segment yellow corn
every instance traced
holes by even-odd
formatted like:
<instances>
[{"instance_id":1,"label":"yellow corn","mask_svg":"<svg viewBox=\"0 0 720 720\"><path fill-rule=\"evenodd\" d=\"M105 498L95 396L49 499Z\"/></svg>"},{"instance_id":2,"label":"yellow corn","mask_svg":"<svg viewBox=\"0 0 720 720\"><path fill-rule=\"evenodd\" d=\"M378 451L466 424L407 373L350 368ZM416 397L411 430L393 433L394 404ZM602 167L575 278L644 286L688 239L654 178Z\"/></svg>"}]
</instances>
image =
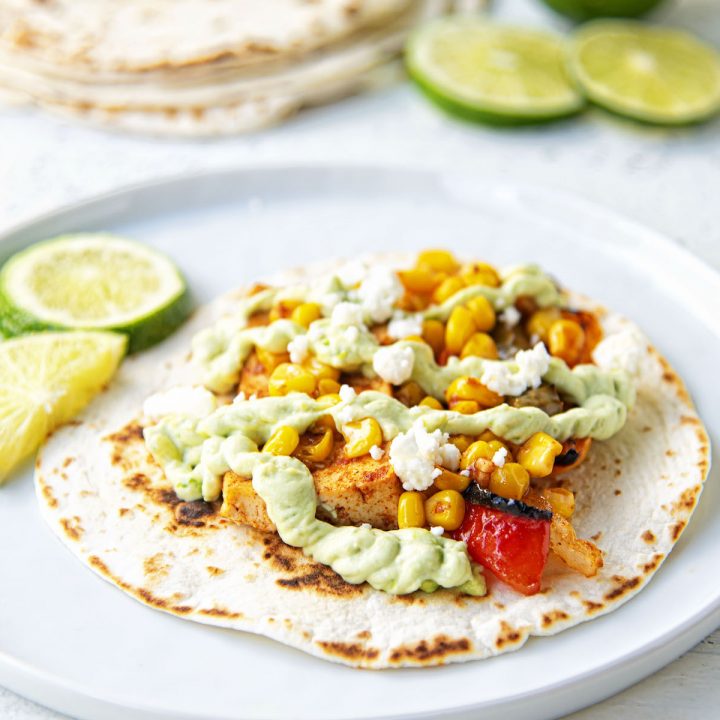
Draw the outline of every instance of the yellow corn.
<instances>
[{"instance_id":1,"label":"yellow corn","mask_svg":"<svg viewBox=\"0 0 720 720\"><path fill-rule=\"evenodd\" d=\"M327 394L321 395L317 398L317 402L320 404L322 408L329 408L341 402L341 396L337 393L331 393Z\"/></svg>"},{"instance_id":2,"label":"yellow corn","mask_svg":"<svg viewBox=\"0 0 720 720\"><path fill-rule=\"evenodd\" d=\"M488 442L499 439L490 429L486 429L479 435L478 439Z\"/></svg>"},{"instance_id":3,"label":"yellow corn","mask_svg":"<svg viewBox=\"0 0 720 720\"><path fill-rule=\"evenodd\" d=\"M328 458L332 452L334 445L334 432L330 429L326 429L321 437L316 443L303 447L302 451L298 452L298 458L304 462L311 462L315 463L322 462Z\"/></svg>"},{"instance_id":4,"label":"yellow corn","mask_svg":"<svg viewBox=\"0 0 720 720\"><path fill-rule=\"evenodd\" d=\"M443 409L443 405L435 398L431 396L426 396L420 401L419 405L432 408L432 409L441 410Z\"/></svg>"},{"instance_id":5,"label":"yellow corn","mask_svg":"<svg viewBox=\"0 0 720 720\"><path fill-rule=\"evenodd\" d=\"M280 426L265 444L263 448L263 452L281 456L291 455L295 450L299 443L299 434L293 427L287 426Z\"/></svg>"},{"instance_id":6,"label":"yellow corn","mask_svg":"<svg viewBox=\"0 0 720 720\"><path fill-rule=\"evenodd\" d=\"M433 303L440 304L465 287L465 283L459 277L451 276L442 281L438 287L434 291L432 297Z\"/></svg>"},{"instance_id":7,"label":"yellow corn","mask_svg":"<svg viewBox=\"0 0 720 720\"><path fill-rule=\"evenodd\" d=\"M302 301L289 299L279 301L270 311L269 316L270 322L280 319L290 317L294 309L300 305Z\"/></svg>"},{"instance_id":8,"label":"yellow corn","mask_svg":"<svg viewBox=\"0 0 720 720\"><path fill-rule=\"evenodd\" d=\"M419 384L413 381L409 381L400 386L395 392L395 397L408 407L413 407L419 404L425 395Z\"/></svg>"},{"instance_id":9,"label":"yellow corn","mask_svg":"<svg viewBox=\"0 0 720 720\"><path fill-rule=\"evenodd\" d=\"M463 400L471 400L476 402L482 407L487 408L497 406L503 402L503 397L486 387L476 378L469 376L461 376L453 381L448 387L445 394L448 404Z\"/></svg>"},{"instance_id":10,"label":"yellow corn","mask_svg":"<svg viewBox=\"0 0 720 720\"><path fill-rule=\"evenodd\" d=\"M422 294L427 294L432 292L443 280L443 276L430 269L424 268L416 268L409 270L399 271L398 276L403 286L408 292Z\"/></svg>"},{"instance_id":11,"label":"yellow corn","mask_svg":"<svg viewBox=\"0 0 720 720\"><path fill-rule=\"evenodd\" d=\"M328 429L334 431L336 430L336 425L334 420L332 416L328 414L322 416L313 424L314 428L324 430ZM337 402L341 402L339 396L337 398Z\"/></svg>"},{"instance_id":12,"label":"yellow corn","mask_svg":"<svg viewBox=\"0 0 720 720\"><path fill-rule=\"evenodd\" d=\"M432 526L439 526L448 531L456 530L463 522L465 511L465 501L462 495L455 490L449 489L436 493L425 501L425 510L426 522Z\"/></svg>"},{"instance_id":13,"label":"yellow corn","mask_svg":"<svg viewBox=\"0 0 720 720\"><path fill-rule=\"evenodd\" d=\"M382 446L383 440L382 431L377 421L373 418L365 418L365 419L344 425L342 431L346 440L345 453L346 457L350 458L359 457L369 452L374 445Z\"/></svg>"},{"instance_id":14,"label":"yellow corn","mask_svg":"<svg viewBox=\"0 0 720 720\"><path fill-rule=\"evenodd\" d=\"M437 355L444 349L445 333L445 328L442 322L435 320L427 320L423 322L422 331L423 340L432 348L435 355Z\"/></svg>"},{"instance_id":15,"label":"yellow corn","mask_svg":"<svg viewBox=\"0 0 720 720\"><path fill-rule=\"evenodd\" d=\"M494 308L487 298L483 296L478 296L471 299L466 303L466 307L470 310L473 319L478 330L482 332L488 332L494 328L496 323L496 314Z\"/></svg>"},{"instance_id":16,"label":"yellow corn","mask_svg":"<svg viewBox=\"0 0 720 720\"><path fill-rule=\"evenodd\" d=\"M459 265L453 254L449 251L437 249L431 249L420 252L418 256L416 266L426 268L434 271L449 274L453 274L459 269Z\"/></svg>"},{"instance_id":17,"label":"yellow corn","mask_svg":"<svg viewBox=\"0 0 720 720\"><path fill-rule=\"evenodd\" d=\"M320 362L316 357L310 356L303 362L303 367L311 373L315 378L319 380L324 378L338 381L342 372L338 369Z\"/></svg>"},{"instance_id":18,"label":"yellow corn","mask_svg":"<svg viewBox=\"0 0 720 720\"><path fill-rule=\"evenodd\" d=\"M445 329L445 346L448 353L452 355L459 355L463 348L470 338L477 330L471 311L465 307L461 306L457 306L452 310Z\"/></svg>"},{"instance_id":19,"label":"yellow corn","mask_svg":"<svg viewBox=\"0 0 720 720\"><path fill-rule=\"evenodd\" d=\"M574 495L571 491L564 488L549 488L542 491L542 495L548 500L554 512L568 519L572 517L575 507L575 500Z\"/></svg>"},{"instance_id":20,"label":"yellow corn","mask_svg":"<svg viewBox=\"0 0 720 720\"><path fill-rule=\"evenodd\" d=\"M463 414L474 414L480 411L480 405L475 400L457 400L449 402L449 410Z\"/></svg>"},{"instance_id":21,"label":"yellow corn","mask_svg":"<svg viewBox=\"0 0 720 720\"><path fill-rule=\"evenodd\" d=\"M494 454L502 448L506 450L507 454L505 456L505 462L513 462L514 460L513 455L509 447L502 442L496 439L492 439L487 441L488 446L492 449Z\"/></svg>"},{"instance_id":22,"label":"yellow corn","mask_svg":"<svg viewBox=\"0 0 720 720\"><path fill-rule=\"evenodd\" d=\"M558 357L565 361L569 366L575 365L580 359L585 341L585 333L580 324L572 320L561 319L555 321L551 326L548 335L548 341L550 353L554 356Z\"/></svg>"},{"instance_id":23,"label":"yellow corn","mask_svg":"<svg viewBox=\"0 0 720 720\"><path fill-rule=\"evenodd\" d=\"M320 396L331 395L338 395L340 388L340 383L333 379L329 378L320 378L317 382L317 390Z\"/></svg>"},{"instance_id":24,"label":"yellow corn","mask_svg":"<svg viewBox=\"0 0 720 720\"><path fill-rule=\"evenodd\" d=\"M535 336L547 344L550 328L554 322L560 319L560 311L556 308L547 308L538 310L531 315L527 323L527 331L531 339Z\"/></svg>"},{"instance_id":25,"label":"yellow corn","mask_svg":"<svg viewBox=\"0 0 720 720\"><path fill-rule=\"evenodd\" d=\"M469 435L458 434L449 437L449 442L456 446L462 454L473 442L473 437Z\"/></svg>"},{"instance_id":26,"label":"yellow corn","mask_svg":"<svg viewBox=\"0 0 720 720\"><path fill-rule=\"evenodd\" d=\"M544 432L539 432L532 435L520 448L517 453L517 460L529 473L533 477L537 478L546 477L552 473L555 458L562 453L562 444Z\"/></svg>"},{"instance_id":27,"label":"yellow corn","mask_svg":"<svg viewBox=\"0 0 720 720\"><path fill-rule=\"evenodd\" d=\"M429 298L425 295L411 293L406 291L397 304L398 309L408 312L419 312L427 308L429 304Z\"/></svg>"},{"instance_id":28,"label":"yellow corn","mask_svg":"<svg viewBox=\"0 0 720 720\"><path fill-rule=\"evenodd\" d=\"M454 490L461 493L465 491L471 482L471 478L442 468L442 474L435 478L434 485L438 490Z\"/></svg>"},{"instance_id":29,"label":"yellow corn","mask_svg":"<svg viewBox=\"0 0 720 720\"><path fill-rule=\"evenodd\" d=\"M462 452L460 464L461 469L466 469L472 465L477 459L482 458L487 460L491 460L495 452L486 441L479 440L472 443Z\"/></svg>"},{"instance_id":30,"label":"yellow corn","mask_svg":"<svg viewBox=\"0 0 720 720\"><path fill-rule=\"evenodd\" d=\"M319 319L322 314L320 306L315 303L303 303L294 308L291 314L291 320L300 325L307 328L313 322Z\"/></svg>"},{"instance_id":31,"label":"yellow corn","mask_svg":"<svg viewBox=\"0 0 720 720\"><path fill-rule=\"evenodd\" d=\"M300 365L288 363L283 363L274 370L268 382L268 387L270 395L275 396L285 395L291 392L300 392L311 394L316 390L316 378L306 369Z\"/></svg>"},{"instance_id":32,"label":"yellow corn","mask_svg":"<svg viewBox=\"0 0 720 720\"><path fill-rule=\"evenodd\" d=\"M424 496L419 492L410 491L402 493L398 501L398 528L403 528L424 527L425 523L425 517Z\"/></svg>"},{"instance_id":33,"label":"yellow corn","mask_svg":"<svg viewBox=\"0 0 720 720\"><path fill-rule=\"evenodd\" d=\"M461 276L467 285L480 285L492 287L498 287L501 283L499 275L494 267L486 263L479 262L464 266L461 270Z\"/></svg>"},{"instance_id":34,"label":"yellow corn","mask_svg":"<svg viewBox=\"0 0 720 720\"><path fill-rule=\"evenodd\" d=\"M496 344L493 338L485 332L479 332L473 334L463 347L460 355L461 359L472 356L489 359L495 359L499 358Z\"/></svg>"},{"instance_id":35,"label":"yellow corn","mask_svg":"<svg viewBox=\"0 0 720 720\"><path fill-rule=\"evenodd\" d=\"M519 464L515 463L506 463L504 466L495 468L491 475L489 488L491 492L506 498L521 500L529 488L530 476L526 469Z\"/></svg>"},{"instance_id":36,"label":"yellow corn","mask_svg":"<svg viewBox=\"0 0 720 720\"><path fill-rule=\"evenodd\" d=\"M289 362L289 353L272 353L260 347L256 347L256 353L259 360L265 369L266 372L271 373L281 364Z\"/></svg>"}]
</instances>

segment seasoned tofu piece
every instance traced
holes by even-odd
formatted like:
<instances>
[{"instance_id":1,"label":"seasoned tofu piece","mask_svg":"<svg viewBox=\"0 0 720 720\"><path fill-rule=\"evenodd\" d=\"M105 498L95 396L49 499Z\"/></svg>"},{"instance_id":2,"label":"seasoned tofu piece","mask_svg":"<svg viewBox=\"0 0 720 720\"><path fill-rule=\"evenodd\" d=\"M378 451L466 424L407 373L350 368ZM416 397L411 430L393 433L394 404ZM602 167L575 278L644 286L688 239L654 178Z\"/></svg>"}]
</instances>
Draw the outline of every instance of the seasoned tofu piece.
<instances>
[{"instance_id":1,"label":"seasoned tofu piece","mask_svg":"<svg viewBox=\"0 0 720 720\"><path fill-rule=\"evenodd\" d=\"M397 507L402 487L386 456L376 461L368 455L350 459L345 457L342 443L336 443L334 452L326 462L314 468L313 475L319 503L317 517L337 525L357 525L368 522L374 527L386 530L397 528ZM264 501L254 491L250 480L229 472L224 475L222 515L241 524L246 524L260 530L270 531L276 529L267 515Z\"/></svg>"},{"instance_id":2,"label":"seasoned tofu piece","mask_svg":"<svg viewBox=\"0 0 720 720\"><path fill-rule=\"evenodd\" d=\"M264 397L268 395L268 382L270 374L260 360L256 351L253 351L248 357L242 369L238 388L238 392L244 392L247 397L254 395L258 397Z\"/></svg>"}]
</instances>

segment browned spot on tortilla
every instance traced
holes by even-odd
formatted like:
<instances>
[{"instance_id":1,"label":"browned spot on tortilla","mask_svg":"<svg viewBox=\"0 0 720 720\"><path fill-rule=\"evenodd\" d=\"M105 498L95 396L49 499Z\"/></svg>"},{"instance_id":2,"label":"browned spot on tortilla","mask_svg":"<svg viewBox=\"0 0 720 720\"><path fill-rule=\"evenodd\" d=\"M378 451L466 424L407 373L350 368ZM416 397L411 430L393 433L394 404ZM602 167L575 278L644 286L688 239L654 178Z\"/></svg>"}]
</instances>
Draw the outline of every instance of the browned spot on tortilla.
<instances>
[{"instance_id":1,"label":"browned spot on tortilla","mask_svg":"<svg viewBox=\"0 0 720 720\"><path fill-rule=\"evenodd\" d=\"M620 496L622 493L623 492L619 489L615 489L614 491L614 495L616 496Z\"/></svg>"},{"instance_id":2,"label":"browned spot on tortilla","mask_svg":"<svg viewBox=\"0 0 720 720\"><path fill-rule=\"evenodd\" d=\"M496 639L495 644L498 649L502 649L505 645L518 643L522 638L521 632L513 628L505 621L501 621L500 628L500 633Z\"/></svg>"},{"instance_id":3,"label":"browned spot on tortilla","mask_svg":"<svg viewBox=\"0 0 720 720\"><path fill-rule=\"evenodd\" d=\"M501 611L505 609L505 605L502 603L496 602L495 601L494 606L497 610L501 610Z\"/></svg>"},{"instance_id":4,"label":"browned spot on tortilla","mask_svg":"<svg viewBox=\"0 0 720 720\"><path fill-rule=\"evenodd\" d=\"M364 630L357 633L356 632L356 637L361 640L367 640L371 639L372 635L370 631L366 630Z\"/></svg>"},{"instance_id":5,"label":"browned spot on tortilla","mask_svg":"<svg viewBox=\"0 0 720 720\"><path fill-rule=\"evenodd\" d=\"M390 602L399 603L410 605L418 605L422 606L426 604L426 598L424 593L416 592L418 593L413 593L401 595L393 595L389 596Z\"/></svg>"},{"instance_id":6,"label":"browned spot on tortilla","mask_svg":"<svg viewBox=\"0 0 720 720\"><path fill-rule=\"evenodd\" d=\"M389 661L395 664L403 662L410 662L416 664L440 664L449 656L469 653L472 649L472 642L467 638L451 638L441 633L430 641L423 640L416 645L399 646L391 651Z\"/></svg>"},{"instance_id":7,"label":"browned spot on tortilla","mask_svg":"<svg viewBox=\"0 0 720 720\"><path fill-rule=\"evenodd\" d=\"M76 460L76 458L71 456L66 458L65 458L62 464L62 468L66 468Z\"/></svg>"},{"instance_id":8,"label":"browned spot on tortilla","mask_svg":"<svg viewBox=\"0 0 720 720\"><path fill-rule=\"evenodd\" d=\"M648 574L654 571L659 565L662 561L664 556L660 553L656 553L651 560L645 563L641 566L644 573Z\"/></svg>"},{"instance_id":9,"label":"browned spot on tortilla","mask_svg":"<svg viewBox=\"0 0 720 720\"><path fill-rule=\"evenodd\" d=\"M287 589L304 591L314 591L321 595L326 595L340 597L348 597L365 594L365 587L361 585L355 585L347 583L329 567L314 563L309 563L301 570L297 570L293 577L276 579L276 584Z\"/></svg>"},{"instance_id":10,"label":"browned spot on tortilla","mask_svg":"<svg viewBox=\"0 0 720 720\"><path fill-rule=\"evenodd\" d=\"M542 624L543 628L547 629L556 623L564 621L569 619L568 614L561 610L554 610L544 614L542 618Z\"/></svg>"},{"instance_id":11,"label":"browned spot on tortilla","mask_svg":"<svg viewBox=\"0 0 720 720\"><path fill-rule=\"evenodd\" d=\"M701 491L701 485L697 485L692 488L688 488L684 490L677 501L673 505L673 514L686 514L691 512L694 508Z\"/></svg>"},{"instance_id":12,"label":"browned spot on tortilla","mask_svg":"<svg viewBox=\"0 0 720 720\"><path fill-rule=\"evenodd\" d=\"M170 566L165 561L165 557L163 553L158 553L145 559L143 566L145 575L151 577L161 577L166 576L169 572Z\"/></svg>"},{"instance_id":13,"label":"browned spot on tortilla","mask_svg":"<svg viewBox=\"0 0 720 720\"><path fill-rule=\"evenodd\" d=\"M118 514L120 517L124 517L127 513L133 512L128 508L124 508L122 507L118 509Z\"/></svg>"},{"instance_id":14,"label":"browned spot on tortilla","mask_svg":"<svg viewBox=\"0 0 720 720\"><path fill-rule=\"evenodd\" d=\"M143 441L143 428L137 421L133 421L121 429L103 438L105 440L121 446L135 442Z\"/></svg>"},{"instance_id":15,"label":"browned spot on tortilla","mask_svg":"<svg viewBox=\"0 0 720 720\"><path fill-rule=\"evenodd\" d=\"M605 606L601 603L599 603L589 600L583 600L583 604L588 612L589 613L593 613L597 612Z\"/></svg>"},{"instance_id":16,"label":"browned spot on tortilla","mask_svg":"<svg viewBox=\"0 0 720 720\"><path fill-rule=\"evenodd\" d=\"M680 419L680 423L684 425L701 425L700 420L695 416L682 415Z\"/></svg>"},{"instance_id":17,"label":"browned spot on tortilla","mask_svg":"<svg viewBox=\"0 0 720 720\"><path fill-rule=\"evenodd\" d=\"M622 470L618 468L614 471L614 477L617 478L621 477L622 473Z\"/></svg>"},{"instance_id":18,"label":"browned spot on tortilla","mask_svg":"<svg viewBox=\"0 0 720 720\"><path fill-rule=\"evenodd\" d=\"M204 527L205 525L203 518L214 513L214 509L212 505L203 501L199 500L190 502L179 502L175 508L175 517L178 523L182 525L188 525L194 527Z\"/></svg>"},{"instance_id":19,"label":"browned spot on tortilla","mask_svg":"<svg viewBox=\"0 0 720 720\"><path fill-rule=\"evenodd\" d=\"M643 433L647 433L652 431L652 427L650 426L645 426L641 429Z\"/></svg>"},{"instance_id":20,"label":"browned spot on tortilla","mask_svg":"<svg viewBox=\"0 0 720 720\"><path fill-rule=\"evenodd\" d=\"M675 451L672 450L672 449L668 449L665 451L665 455L668 457L672 457L676 455Z\"/></svg>"},{"instance_id":21,"label":"browned spot on tortilla","mask_svg":"<svg viewBox=\"0 0 720 720\"><path fill-rule=\"evenodd\" d=\"M603 531L599 531L595 533L595 534L591 536L591 540L595 541L593 542L597 542L602 538L603 534Z\"/></svg>"},{"instance_id":22,"label":"browned spot on tortilla","mask_svg":"<svg viewBox=\"0 0 720 720\"><path fill-rule=\"evenodd\" d=\"M77 515L72 518L61 518L60 522L66 535L71 539L75 541L79 541L83 534L84 530L81 524L81 520Z\"/></svg>"},{"instance_id":23,"label":"browned spot on tortilla","mask_svg":"<svg viewBox=\"0 0 720 720\"><path fill-rule=\"evenodd\" d=\"M653 348L650 347L651 354L655 355L663 368L662 380L672 385L678 397L685 403L690 404L691 401L683 382L682 381L665 358Z\"/></svg>"},{"instance_id":24,"label":"browned spot on tortilla","mask_svg":"<svg viewBox=\"0 0 720 720\"><path fill-rule=\"evenodd\" d=\"M277 569L284 572L291 573L296 569L298 562L302 562L302 553L296 549L284 544L276 533L264 533L262 541L265 548L262 557Z\"/></svg>"},{"instance_id":25,"label":"browned spot on tortilla","mask_svg":"<svg viewBox=\"0 0 720 720\"><path fill-rule=\"evenodd\" d=\"M356 662L371 661L376 659L379 655L378 648L368 647L360 643L331 642L320 641L316 644L323 649L327 654Z\"/></svg>"},{"instance_id":26,"label":"browned spot on tortilla","mask_svg":"<svg viewBox=\"0 0 720 720\"><path fill-rule=\"evenodd\" d=\"M678 540L686 525L686 522L683 520L676 522L670 529L672 541L676 541Z\"/></svg>"},{"instance_id":27,"label":"browned spot on tortilla","mask_svg":"<svg viewBox=\"0 0 720 720\"><path fill-rule=\"evenodd\" d=\"M641 536L641 537L646 543L651 544L655 542L656 541L656 537L652 531L648 529Z\"/></svg>"},{"instance_id":28,"label":"browned spot on tortilla","mask_svg":"<svg viewBox=\"0 0 720 720\"><path fill-rule=\"evenodd\" d=\"M640 577L626 578L622 576L616 575L611 578L615 584L615 587L604 595L605 600L610 601L618 599L635 588L640 584L641 579Z\"/></svg>"},{"instance_id":29,"label":"browned spot on tortilla","mask_svg":"<svg viewBox=\"0 0 720 720\"><path fill-rule=\"evenodd\" d=\"M50 508L55 508L58 506L58 502L53 493L51 488L38 476L37 479L38 485L40 486L42 494L46 500L47 504Z\"/></svg>"},{"instance_id":30,"label":"browned spot on tortilla","mask_svg":"<svg viewBox=\"0 0 720 720\"><path fill-rule=\"evenodd\" d=\"M198 610L198 613L209 617L213 617L231 619L240 619L244 617L242 613L238 612L233 612L224 608L214 607L212 608L202 609Z\"/></svg>"},{"instance_id":31,"label":"browned spot on tortilla","mask_svg":"<svg viewBox=\"0 0 720 720\"><path fill-rule=\"evenodd\" d=\"M226 571L223 569L219 568L215 566L206 566L206 569L210 575L215 576L217 576L225 573Z\"/></svg>"}]
</instances>

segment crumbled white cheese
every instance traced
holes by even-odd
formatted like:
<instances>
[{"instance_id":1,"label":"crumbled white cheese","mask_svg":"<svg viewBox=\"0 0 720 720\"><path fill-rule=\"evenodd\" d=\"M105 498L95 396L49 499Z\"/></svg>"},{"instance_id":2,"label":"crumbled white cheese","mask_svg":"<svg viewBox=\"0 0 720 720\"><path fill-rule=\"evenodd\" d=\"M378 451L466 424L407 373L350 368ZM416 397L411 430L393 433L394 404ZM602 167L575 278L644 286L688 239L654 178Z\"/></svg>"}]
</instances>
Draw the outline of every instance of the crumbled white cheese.
<instances>
[{"instance_id":1,"label":"crumbled white cheese","mask_svg":"<svg viewBox=\"0 0 720 720\"><path fill-rule=\"evenodd\" d=\"M391 317L395 303L401 298L404 292L403 287L394 271L389 268L379 267L371 270L362 282L358 290L358 296L365 312L373 322L380 323L384 322Z\"/></svg>"},{"instance_id":2,"label":"crumbled white cheese","mask_svg":"<svg viewBox=\"0 0 720 720\"><path fill-rule=\"evenodd\" d=\"M430 487L437 476L443 472L435 466L441 465L453 471L457 469L460 459L460 452L457 447L448 442L450 436L439 429L429 433L421 423L417 423L405 433L398 434L392 441L389 452L391 465L406 491L416 490L422 491Z\"/></svg>"},{"instance_id":3,"label":"crumbled white cheese","mask_svg":"<svg viewBox=\"0 0 720 720\"><path fill-rule=\"evenodd\" d=\"M164 416L177 414L197 418L205 418L217 408L217 401L214 395L203 387L181 386L152 395L145 400L143 407L143 413L147 418L158 419Z\"/></svg>"},{"instance_id":4,"label":"crumbled white cheese","mask_svg":"<svg viewBox=\"0 0 720 720\"><path fill-rule=\"evenodd\" d=\"M394 385L399 385L410 379L412 375L414 363L414 353L411 347L398 347L394 345L379 348L373 355L373 368L378 375L384 380Z\"/></svg>"},{"instance_id":5,"label":"crumbled white cheese","mask_svg":"<svg viewBox=\"0 0 720 720\"><path fill-rule=\"evenodd\" d=\"M509 327L515 327L520 321L522 316L515 306L510 306L502 312L499 317L502 323L503 323Z\"/></svg>"},{"instance_id":6,"label":"crumbled white cheese","mask_svg":"<svg viewBox=\"0 0 720 720\"><path fill-rule=\"evenodd\" d=\"M358 304L349 302L341 302L334 306L331 316L331 324L337 326L359 326L364 325L364 312L362 306Z\"/></svg>"},{"instance_id":7,"label":"crumbled white cheese","mask_svg":"<svg viewBox=\"0 0 720 720\"><path fill-rule=\"evenodd\" d=\"M443 535L444 534L444 530L445 529L440 526L433 526L430 528L430 532L435 536L439 537Z\"/></svg>"},{"instance_id":8,"label":"crumbled white cheese","mask_svg":"<svg viewBox=\"0 0 720 720\"><path fill-rule=\"evenodd\" d=\"M301 364L307 359L309 352L309 340L307 335L298 335L288 344L287 348L292 363Z\"/></svg>"},{"instance_id":9,"label":"crumbled white cheese","mask_svg":"<svg viewBox=\"0 0 720 720\"><path fill-rule=\"evenodd\" d=\"M363 529L371 529L372 527L373 526L369 523L363 523L359 526Z\"/></svg>"},{"instance_id":10,"label":"crumbled white cheese","mask_svg":"<svg viewBox=\"0 0 720 720\"><path fill-rule=\"evenodd\" d=\"M470 469L464 469L466 470L461 470L459 474L465 477L470 477L471 473Z\"/></svg>"},{"instance_id":11,"label":"crumbled white cheese","mask_svg":"<svg viewBox=\"0 0 720 720\"><path fill-rule=\"evenodd\" d=\"M353 325L346 328L344 332L345 339L349 342L352 343L356 342L359 338L360 332L358 327Z\"/></svg>"},{"instance_id":12,"label":"crumbled white cheese","mask_svg":"<svg viewBox=\"0 0 720 720\"><path fill-rule=\"evenodd\" d=\"M592 355L593 359L598 366L606 370L624 370L635 378L638 374L647 345L645 339L635 330L624 330L623 331L607 336L594 349Z\"/></svg>"},{"instance_id":13,"label":"crumbled white cheese","mask_svg":"<svg viewBox=\"0 0 720 720\"><path fill-rule=\"evenodd\" d=\"M388 336L394 339L401 339L412 336L422 336L422 316L418 314L406 316L396 312L388 324L387 329Z\"/></svg>"},{"instance_id":14,"label":"crumbled white cheese","mask_svg":"<svg viewBox=\"0 0 720 720\"><path fill-rule=\"evenodd\" d=\"M340 387L339 393L340 397L343 402L349 402L353 400L357 395L356 391L350 385L345 384Z\"/></svg>"},{"instance_id":15,"label":"crumbled white cheese","mask_svg":"<svg viewBox=\"0 0 720 720\"><path fill-rule=\"evenodd\" d=\"M377 445L373 445L369 451L370 456L375 460L379 460L383 457L385 453L384 449Z\"/></svg>"},{"instance_id":16,"label":"crumbled white cheese","mask_svg":"<svg viewBox=\"0 0 720 720\"><path fill-rule=\"evenodd\" d=\"M245 393L244 391L240 391L234 399L233 401L234 403L238 403L245 402L247 398Z\"/></svg>"},{"instance_id":17,"label":"crumbled white cheese","mask_svg":"<svg viewBox=\"0 0 720 720\"><path fill-rule=\"evenodd\" d=\"M500 447L494 454L492 458L492 462L495 466L499 467L503 467L506 461L508 450L504 447Z\"/></svg>"},{"instance_id":18,"label":"crumbled white cheese","mask_svg":"<svg viewBox=\"0 0 720 720\"><path fill-rule=\"evenodd\" d=\"M543 375L547 372L549 367L550 357L544 344L539 343L529 350L519 351L514 358L518 369L513 369L508 365L500 362L490 361L486 363L480 378L481 383L490 389L502 395L519 396L529 388L536 388L540 386Z\"/></svg>"},{"instance_id":19,"label":"crumbled white cheese","mask_svg":"<svg viewBox=\"0 0 720 720\"><path fill-rule=\"evenodd\" d=\"M365 278L368 272L368 266L364 261L349 261L343 264L335 273L345 287L351 287L361 283Z\"/></svg>"}]
</instances>

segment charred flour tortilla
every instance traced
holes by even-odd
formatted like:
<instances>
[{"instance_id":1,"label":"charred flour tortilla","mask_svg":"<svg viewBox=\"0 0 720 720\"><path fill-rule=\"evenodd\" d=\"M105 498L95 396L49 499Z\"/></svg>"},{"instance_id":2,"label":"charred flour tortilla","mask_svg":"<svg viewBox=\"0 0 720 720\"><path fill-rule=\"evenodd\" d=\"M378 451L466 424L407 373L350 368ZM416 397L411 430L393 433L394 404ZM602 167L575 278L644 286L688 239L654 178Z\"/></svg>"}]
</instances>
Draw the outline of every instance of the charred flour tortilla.
<instances>
[{"instance_id":1,"label":"charred flour tortilla","mask_svg":"<svg viewBox=\"0 0 720 720\"><path fill-rule=\"evenodd\" d=\"M585 578L552 557L545 571L542 593L526 597L491 579L489 594L479 599L444 590L399 597L347 583L326 566L312 562L274 536L233 524L218 515L219 503L181 502L143 444L140 410L146 397L163 388L200 381L196 370L186 360L192 335L232 308L240 295L230 295L198 313L190 324L163 346L125 362L113 386L88 409L77 424L58 431L45 447L37 463L36 488L42 514L56 533L85 564L145 604L199 622L258 633L324 658L356 666L378 668L411 665L432 665L487 657L521 647L530 635L549 635L614 609L638 592L657 570L685 528L700 495L708 467L708 439L680 378L649 344L643 356L637 401L623 430L609 441L595 443L589 460L562 480L576 494L577 508L572 520L579 536L592 538L604 552L604 566L596 577ZM634 327L629 321L606 312L602 319L607 336ZM313 273L304 270L270 279L280 285L309 279ZM392 258L392 265L407 264L408 258ZM591 307L589 302L573 297L575 304Z\"/></svg>"}]
</instances>

